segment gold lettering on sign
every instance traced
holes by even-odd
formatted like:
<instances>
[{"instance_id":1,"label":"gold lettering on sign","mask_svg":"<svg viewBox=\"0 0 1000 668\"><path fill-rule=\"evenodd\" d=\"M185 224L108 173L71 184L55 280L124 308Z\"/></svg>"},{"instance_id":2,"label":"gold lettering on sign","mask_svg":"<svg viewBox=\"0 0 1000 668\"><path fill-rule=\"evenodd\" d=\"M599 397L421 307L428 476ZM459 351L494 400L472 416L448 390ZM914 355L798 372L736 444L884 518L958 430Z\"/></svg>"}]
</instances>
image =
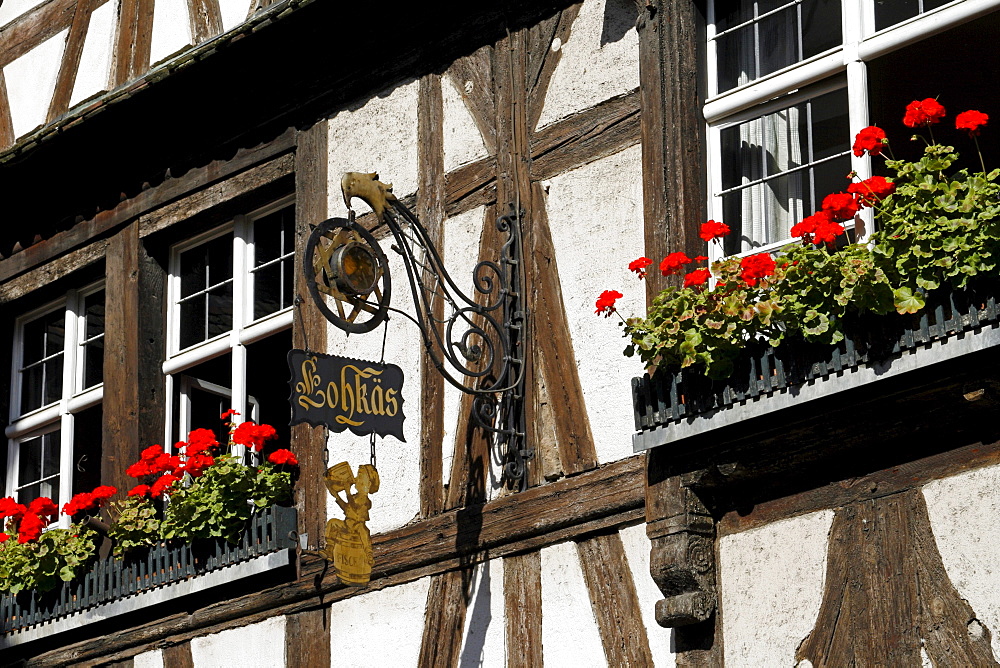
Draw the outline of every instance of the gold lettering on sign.
<instances>
[{"instance_id":1,"label":"gold lettering on sign","mask_svg":"<svg viewBox=\"0 0 1000 668\"><path fill-rule=\"evenodd\" d=\"M323 406L327 403L327 394L318 388L322 382L320 376L316 373L317 369L316 357L314 356L305 360L301 365L301 371L303 380L296 384L296 390L299 394L298 401L299 405L308 410L309 407L319 408ZM311 398L314 393L320 398L318 400Z\"/></svg>"},{"instance_id":2,"label":"gold lettering on sign","mask_svg":"<svg viewBox=\"0 0 1000 668\"><path fill-rule=\"evenodd\" d=\"M302 380L296 383L297 401L304 409L328 407L341 412L334 418L337 423L356 427L364 425L366 416L395 416L398 411L397 392L395 388L384 389L381 385L383 369L368 367L361 368L352 364L344 365L340 371L340 378L325 382L318 370L316 357L312 356L301 363Z\"/></svg>"}]
</instances>

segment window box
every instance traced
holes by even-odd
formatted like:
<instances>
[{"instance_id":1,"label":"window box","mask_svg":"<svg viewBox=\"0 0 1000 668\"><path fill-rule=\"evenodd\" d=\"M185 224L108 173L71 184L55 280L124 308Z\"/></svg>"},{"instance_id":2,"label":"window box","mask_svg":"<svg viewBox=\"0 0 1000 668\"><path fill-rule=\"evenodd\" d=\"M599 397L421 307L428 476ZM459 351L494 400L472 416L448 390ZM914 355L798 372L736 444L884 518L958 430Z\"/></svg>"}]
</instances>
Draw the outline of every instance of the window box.
<instances>
[{"instance_id":1,"label":"window box","mask_svg":"<svg viewBox=\"0 0 1000 668\"><path fill-rule=\"evenodd\" d=\"M914 315L862 316L845 323L845 340L833 346L807 343L801 340L785 340L776 349L764 341L750 343L737 360L732 377L715 381L695 372L658 370L651 378L647 375L632 380L636 432L633 436L633 450L642 451L793 406L950 359L954 359L990 347L1000 345L1000 311L997 304L1000 282L985 278L966 290L939 290L929 296L926 307Z\"/></svg>"},{"instance_id":2,"label":"window box","mask_svg":"<svg viewBox=\"0 0 1000 668\"><path fill-rule=\"evenodd\" d=\"M1 649L77 627L82 624L132 612L155 604L293 563L292 552L296 546L297 513L294 508L275 505L254 516L239 543L233 546L222 540L200 540L188 545L166 540L149 549L122 559L109 558L98 561L89 573L54 590L40 595L28 591L16 596L7 594L0 596Z\"/></svg>"}]
</instances>

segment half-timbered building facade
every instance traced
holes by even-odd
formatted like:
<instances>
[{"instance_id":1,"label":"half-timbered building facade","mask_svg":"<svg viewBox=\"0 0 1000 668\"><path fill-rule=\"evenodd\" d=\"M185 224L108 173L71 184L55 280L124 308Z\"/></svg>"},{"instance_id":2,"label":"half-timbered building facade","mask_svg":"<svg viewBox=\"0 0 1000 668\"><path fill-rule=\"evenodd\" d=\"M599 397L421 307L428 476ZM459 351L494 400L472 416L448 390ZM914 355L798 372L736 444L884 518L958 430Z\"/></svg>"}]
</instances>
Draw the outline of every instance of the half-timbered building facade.
<instances>
[{"instance_id":1,"label":"half-timbered building facade","mask_svg":"<svg viewBox=\"0 0 1000 668\"><path fill-rule=\"evenodd\" d=\"M98 484L131 487L125 468L150 444L175 442L229 408L273 426L299 459L293 531L264 552L242 552L211 572L184 572L88 605L5 624L0 663L36 666L560 666L995 665L1000 649L997 519L1000 500L1000 436L996 432L996 305L939 317L882 360L835 356L796 380L759 365L708 410L696 408L694 385L651 386L637 360L623 358L619 329L593 312L601 290L620 289L619 311L637 313L671 280L651 273L644 284L627 271L628 260L683 251L692 257L778 249L793 225L850 171L871 174L870 158L851 154L852 133L871 122L890 127L909 99L940 95L946 104L1000 111L992 76L1000 3L993 0L583 0L516 0L455 6L397 3L376 6L311 0L4 0L0 12L0 355L7 362L4 496L65 501ZM375 172L424 225L458 288L473 295L476 263L496 260L505 240L495 220L514 210L522 237L525 474L519 481L473 419L474 399L446 382L422 343L402 256L375 214L359 204L356 218L383 246L395 287L388 322L368 333L347 333L326 319L309 292L307 243L317 224L347 214L340 178L344 172ZM289 350L390 362L404 370L403 439L363 437L289 420ZM323 472L339 461L377 465L380 481L369 510L374 566L367 586L342 583L323 554L326 522L342 512L324 486ZM710 250L697 232L707 218L726 220L736 232L726 247ZM984 153L1000 144L984 135Z\"/></svg>"}]
</instances>

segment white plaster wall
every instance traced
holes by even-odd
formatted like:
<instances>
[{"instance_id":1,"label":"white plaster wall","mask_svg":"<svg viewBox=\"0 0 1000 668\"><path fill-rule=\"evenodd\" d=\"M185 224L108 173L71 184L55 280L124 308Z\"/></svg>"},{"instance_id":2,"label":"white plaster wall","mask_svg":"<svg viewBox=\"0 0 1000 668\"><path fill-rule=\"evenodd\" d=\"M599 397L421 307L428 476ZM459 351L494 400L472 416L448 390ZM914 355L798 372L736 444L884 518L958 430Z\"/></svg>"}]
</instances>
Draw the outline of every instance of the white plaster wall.
<instances>
[{"instance_id":1,"label":"white plaster wall","mask_svg":"<svg viewBox=\"0 0 1000 668\"><path fill-rule=\"evenodd\" d=\"M378 172L383 182L392 183L395 196L400 197L416 192L418 182L417 135L417 116L418 82L412 80L388 90L370 99L356 110L347 109L339 112L328 121L330 154L329 169L330 186L329 191L330 211L335 215L345 215L345 210L340 188L341 178L344 172ZM371 210L362 201L354 200L355 210L360 214Z\"/></svg>"},{"instance_id":2,"label":"white plaster wall","mask_svg":"<svg viewBox=\"0 0 1000 668\"><path fill-rule=\"evenodd\" d=\"M459 166L487 157L488 153L481 134L463 98L464 90L460 92L451 78L447 76L442 77L444 169L449 172ZM458 82L458 85L471 87L472 83Z\"/></svg>"},{"instance_id":3,"label":"white plaster wall","mask_svg":"<svg viewBox=\"0 0 1000 668\"><path fill-rule=\"evenodd\" d=\"M944 566L952 583L962 597L968 601L980 621L989 628L994 656L1000 656L1000 530L1000 466L990 466L929 483L923 489L931 525Z\"/></svg>"},{"instance_id":4,"label":"white plaster wall","mask_svg":"<svg viewBox=\"0 0 1000 668\"><path fill-rule=\"evenodd\" d=\"M285 633L286 621L284 616L277 616L258 623L192 639L191 644L192 657L195 668L231 668L236 665L245 668L277 668L285 665L285 650L286 642Z\"/></svg>"},{"instance_id":5,"label":"white plaster wall","mask_svg":"<svg viewBox=\"0 0 1000 668\"><path fill-rule=\"evenodd\" d=\"M405 417L403 423L404 443L393 436L376 439L377 468L380 479L380 490L370 495L372 506L368 526L372 534L383 532L403 526L419 513L420 389L419 354L422 345L419 332L414 324L406 318L390 312L387 335L384 324L367 333L349 335L332 325L328 327L327 350L329 354L377 362L381 359L383 340L385 336L385 362L400 366L404 375L402 411ZM359 437L346 430L340 433L331 432L328 441L328 461L331 466L342 461L348 461L355 473L359 465L370 463L370 436ZM409 313L413 312L412 301L400 256L389 249L389 240L380 243L388 259L392 279L391 305ZM331 495L327 495L328 518L343 518L343 513Z\"/></svg>"},{"instance_id":6,"label":"white plaster wall","mask_svg":"<svg viewBox=\"0 0 1000 668\"><path fill-rule=\"evenodd\" d=\"M9 101L14 133L16 137L22 136L39 126L45 123L47 111L51 101L68 31L64 29L3 68Z\"/></svg>"},{"instance_id":7,"label":"white plaster wall","mask_svg":"<svg viewBox=\"0 0 1000 668\"><path fill-rule=\"evenodd\" d=\"M732 666L794 666L794 654L801 641L814 627L821 603L826 571L827 540L834 514L832 510L824 510L776 522L763 527L724 537L719 541L719 564L725 664Z\"/></svg>"},{"instance_id":8,"label":"white plaster wall","mask_svg":"<svg viewBox=\"0 0 1000 668\"><path fill-rule=\"evenodd\" d=\"M332 666L340 666L347 663L354 668L382 668L386 667L405 668L417 665L424 624L424 614L430 578L423 579L336 602L330 608Z\"/></svg>"},{"instance_id":9,"label":"white plaster wall","mask_svg":"<svg viewBox=\"0 0 1000 668\"><path fill-rule=\"evenodd\" d=\"M5 25L34 7L40 4L39 0L3 0L0 4L0 27Z\"/></svg>"},{"instance_id":10,"label":"white plaster wall","mask_svg":"<svg viewBox=\"0 0 1000 668\"><path fill-rule=\"evenodd\" d=\"M572 25L569 38L565 45L555 41L550 48L562 51L562 56L553 74L539 122L541 127L590 107L599 102L638 88L638 36L634 26L637 15L635 4L629 0L585 0L578 16Z\"/></svg>"},{"instance_id":11,"label":"white plaster wall","mask_svg":"<svg viewBox=\"0 0 1000 668\"><path fill-rule=\"evenodd\" d=\"M459 658L459 668L504 668L506 664L506 647L503 584L503 559L495 559L475 567L472 596L467 609L463 642Z\"/></svg>"},{"instance_id":12,"label":"white plaster wall","mask_svg":"<svg viewBox=\"0 0 1000 668\"><path fill-rule=\"evenodd\" d=\"M117 0L110 0L92 12L79 67L70 101L71 106L109 88L111 58L114 33L114 25L118 4ZM153 11L158 13L161 6L158 2ZM154 12L154 39L156 17ZM167 0L174 3L180 0Z\"/></svg>"},{"instance_id":13,"label":"white plaster wall","mask_svg":"<svg viewBox=\"0 0 1000 668\"><path fill-rule=\"evenodd\" d=\"M153 650L137 655L133 658L133 668L163 668L164 664L162 654L160 650Z\"/></svg>"},{"instance_id":14,"label":"white plaster wall","mask_svg":"<svg viewBox=\"0 0 1000 668\"><path fill-rule=\"evenodd\" d=\"M626 343L616 316L606 319L595 314L595 301L604 290L615 289L625 296L616 304L623 317L643 314L645 305L644 284L626 267L630 261L643 255L641 154L639 145L554 178L548 184L548 214L564 302L581 384L599 461L603 463L631 455L631 435L634 430L630 390L631 378L643 372L637 358L628 359L621 355Z\"/></svg>"},{"instance_id":15,"label":"white plaster wall","mask_svg":"<svg viewBox=\"0 0 1000 668\"><path fill-rule=\"evenodd\" d=\"M192 43L188 9L186 0L156 0L154 7L154 12L150 62L155 65Z\"/></svg>"},{"instance_id":16,"label":"white plaster wall","mask_svg":"<svg viewBox=\"0 0 1000 668\"><path fill-rule=\"evenodd\" d=\"M543 660L546 666L584 666L591 668L607 665L599 632L584 579L575 542L565 542L541 550L542 626Z\"/></svg>"},{"instance_id":17,"label":"white plaster wall","mask_svg":"<svg viewBox=\"0 0 1000 668\"><path fill-rule=\"evenodd\" d=\"M250 9L250 0L219 0L223 26L223 30L227 31L237 26L246 20Z\"/></svg>"},{"instance_id":18,"label":"white plaster wall","mask_svg":"<svg viewBox=\"0 0 1000 668\"><path fill-rule=\"evenodd\" d=\"M655 603L663 597L649 573L650 542L646 535L645 523L621 529L619 533L621 537L631 572L632 572L653 659L655 668L673 668L676 664L676 658L672 648L673 630L662 627L655 621Z\"/></svg>"}]
</instances>

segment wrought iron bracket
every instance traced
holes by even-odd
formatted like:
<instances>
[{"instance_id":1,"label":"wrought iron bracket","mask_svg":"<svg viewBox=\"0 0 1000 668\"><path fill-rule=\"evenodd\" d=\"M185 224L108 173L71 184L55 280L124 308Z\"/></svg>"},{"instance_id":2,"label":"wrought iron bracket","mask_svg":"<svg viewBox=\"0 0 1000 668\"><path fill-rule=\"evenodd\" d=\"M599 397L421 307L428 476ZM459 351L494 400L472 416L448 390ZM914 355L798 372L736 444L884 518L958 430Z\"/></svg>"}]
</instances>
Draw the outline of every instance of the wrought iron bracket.
<instances>
[{"instance_id":1,"label":"wrought iron bracket","mask_svg":"<svg viewBox=\"0 0 1000 668\"><path fill-rule=\"evenodd\" d=\"M524 483L525 461L534 454L525 444L525 343L529 318L524 293L525 286L521 226L524 212L511 205L509 211L495 220L498 231L507 235L497 259L479 261L473 271L474 295L467 295L450 276L436 247L419 218L392 194L392 185L379 182L377 173L348 172L340 182L349 217L328 219L314 228L307 245L304 266L309 291L318 308L330 322L348 333L367 333L387 320L390 312L400 313L417 324L429 360L448 383L473 397L473 416L476 425L490 436L507 478ZM373 233L385 225L393 240L391 247L401 258L413 300L414 315L390 306L391 286L389 263ZM369 231L357 223L351 203L354 198L360 198L372 208L379 223Z\"/></svg>"}]
</instances>

